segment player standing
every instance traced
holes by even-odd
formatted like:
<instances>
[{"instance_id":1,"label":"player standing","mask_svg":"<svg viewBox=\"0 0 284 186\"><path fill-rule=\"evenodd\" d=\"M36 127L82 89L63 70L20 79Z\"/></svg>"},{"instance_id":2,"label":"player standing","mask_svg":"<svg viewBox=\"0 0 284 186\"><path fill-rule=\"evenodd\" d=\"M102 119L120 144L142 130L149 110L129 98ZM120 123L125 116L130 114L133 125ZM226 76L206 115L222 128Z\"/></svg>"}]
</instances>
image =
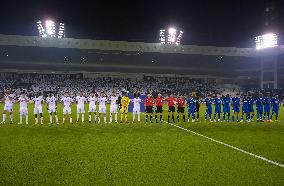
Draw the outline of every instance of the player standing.
<instances>
[{"instance_id":1,"label":"player standing","mask_svg":"<svg viewBox=\"0 0 284 186\"><path fill-rule=\"evenodd\" d=\"M195 117L197 121L199 121L199 117L200 105L200 100L198 96L197 95L194 97L195 103L195 108L194 112L196 113L196 117Z\"/></svg>"},{"instance_id":2,"label":"player standing","mask_svg":"<svg viewBox=\"0 0 284 186\"><path fill-rule=\"evenodd\" d=\"M256 101L257 118L258 123L259 122L263 122L263 110L264 100L262 94L260 94Z\"/></svg>"},{"instance_id":3,"label":"player standing","mask_svg":"<svg viewBox=\"0 0 284 186\"><path fill-rule=\"evenodd\" d=\"M54 95L54 94L51 93L46 99L46 103L48 104L48 111L50 115L50 123L51 125L53 121L52 120L52 114L54 113L56 121L57 126L58 125L58 121L56 104L57 99Z\"/></svg>"},{"instance_id":4,"label":"player standing","mask_svg":"<svg viewBox=\"0 0 284 186\"><path fill-rule=\"evenodd\" d=\"M134 103L133 112L133 123L134 123L136 115L137 113L138 119L139 124L140 122L140 105L142 101L140 98L140 97L139 93L134 93L134 99L132 99L133 105Z\"/></svg>"},{"instance_id":5,"label":"player standing","mask_svg":"<svg viewBox=\"0 0 284 186\"><path fill-rule=\"evenodd\" d=\"M230 120L230 107L231 99L228 93L223 99L222 101L223 107L223 120L225 123L226 119L226 113L227 115L227 122L231 121Z\"/></svg>"},{"instance_id":6,"label":"player standing","mask_svg":"<svg viewBox=\"0 0 284 186\"><path fill-rule=\"evenodd\" d=\"M278 95L275 95L271 100L272 105L272 109L271 120L274 115L275 115L275 121L278 122L279 105L280 103L278 97Z\"/></svg>"},{"instance_id":7,"label":"player standing","mask_svg":"<svg viewBox=\"0 0 284 186\"><path fill-rule=\"evenodd\" d=\"M107 98L105 94L104 93L103 91L98 99L99 103L99 110L98 123L100 123L101 118L102 114L104 118L104 123L106 123L106 106Z\"/></svg>"},{"instance_id":8,"label":"player standing","mask_svg":"<svg viewBox=\"0 0 284 186\"><path fill-rule=\"evenodd\" d=\"M271 105L269 104L271 104L271 100L269 96L267 95L264 99L264 119L267 118L266 121L271 121L270 116Z\"/></svg>"},{"instance_id":9,"label":"player standing","mask_svg":"<svg viewBox=\"0 0 284 186\"><path fill-rule=\"evenodd\" d=\"M163 99L161 94L159 93L157 98L155 100L156 111L155 118L157 123L158 121L158 114L159 116L160 123L162 123L162 119L163 105L164 99Z\"/></svg>"},{"instance_id":10,"label":"player standing","mask_svg":"<svg viewBox=\"0 0 284 186\"><path fill-rule=\"evenodd\" d=\"M39 93L33 98L34 104L34 110L35 122L36 120L35 124L38 124L38 113L40 117L40 123L43 124L43 111L42 109L43 97L41 93Z\"/></svg>"},{"instance_id":11,"label":"player standing","mask_svg":"<svg viewBox=\"0 0 284 186\"><path fill-rule=\"evenodd\" d=\"M183 120L184 123L185 121L185 108L184 110L185 106L185 100L183 96L181 94L177 101L178 107L177 113L178 111L177 119L179 123L180 114L182 114Z\"/></svg>"},{"instance_id":12,"label":"player standing","mask_svg":"<svg viewBox=\"0 0 284 186\"><path fill-rule=\"evenodd\" d=\"M205 121L207 121L207 119L208 115L211 123L212 121L212 99L211 95L207 95L209 96L206 98L205 97L206 108L205 117Z\"/></svg>"},{"instance_id":13,"label":"player standing","mask_svg":"<svg viewBox=\"0 0 284 186\"><path fill-rule=\"evenodd\" d=\"M249 119L248 112L249 114L248 109L248 98L244 95L242 99L242 113L241 122L245 121L244 120L244 115L246 115L246 121L249 122Z\"/></svg>"},{"instance_id":14,"label":"player standing","mask_svg":"<svg viewBox=\"0 0 284 186\"><path fill-rule=\"evenodd\" d=\"M150 115L150 121L152 124L152 118L153 110L154 100L151 96L151 94L147 94L147 97L144 102L145 102L146 118L146 122L148 122L148 118Z\"/></svg>"},{"instance_id":15,"label":"player standing","mask_svg":"<svg viewBox=\"0 0 284 186\"><path fill-rule=\"evenodd\" d=\"M174 112L175 114L175 104L177 103L176 99L173 95L172 93L168 99L167 97L168 109L168 124L170 121L170 116L172 119L173 123L175 123Z\"/></svg>"},{"instance_id":16,"label":"player standing","mask_svg":"<svg viewBox=\"0 0 284 186\"><path fill-rule=\"evenodd\" d=\"M240 105L240 100L238 92L235 97L232 98L233 112L232 120L234 123L235 118L238 123L239 121Z\"/></svg>"},{"instance_id":17,"label":"player standing","mask_svg":"<svg viewBox=\"0 0 284 186\"><path fill-rule=\"evenodd\" d=\"M221 107L222 103L221 96L218 94L216 98L214 100L215 107L214 118L214 122L216 122L216 117L218 114L218 123L220 121L221 113Z\"/></svg>"},{"instance_id":18,"label":"player standing","mask_svg":"<svg viewBox=\"0 0 284 186\"><path fill-rule=\"evenodd\" d=\"M192 118L192 122L195 122L195 101L192 94L191 94L187 101L188 107L188 122L190 121L190 117Z\"/></svg>"},{"instance_id":19,"label":"player standing","mask_svg":"<svg viewBox=\"0 0 284 186\"><path fill-rule=\"evenodd\" d=\"M247 117L249 117L249 121L253 121L254 115L254 105L255 101L253 97L251 96L253 95L249 95L248 102L248 112L249 116Z\"/></svg>"},{"instance_id":20,"label":"player standing","mask_svg":"<svg viewBox=\"0 0 284 186\"><path fill-rule=\"evenodd\" d=\"M92 119L91 120L92 114L93 112L94 114L94 122L96 122L96 105L97 99L95 95L96 94L92 92L88 98L89 106L88 110L89 118L89 123L91 123Z\"/></svg>"},{"instance_id":21,"label":"player standing","mask_svg":"<svg viewBox=\"0 0 284 186\"><path fill-rule=\"evenodd\" d=\"M22 119L24 115L26 118L26 124L28 124L28 101L29 101L25 93L23 92L19 98L18 100L20 104L20 120L19 124L22 124Z\"/></svg>"},{"instance_id":22,"label":"player standing","mask_svg":"<svg viewBox=\"0 0 284 186\"><path fill-rule=\"evenodd\" d=\"M128 108L130 101L129 96L128 98L127 93L123 93L125 94L121 97L121 123L122 123L124 119L124 122L128 122L128 117L127 119L128 112Z\"/></svg>"},{"instance_id":23,"label":"player standing","mask_svg":"<svg viewBox=\"0 0 284 186\"><path fill-rule=\"evenodd\" d=\"M81 94L76 97L77 107L77 117L76 119L77 123L78 123L80 115L81 115L81 120L83 125L84 123L84 119L85 107L85 103L86 99L85 96L84 96L82 91L79 93Z\"/></svg>"},{"instance_id":24,"label":"player standing","mask_svg":"<svg viewBox=\"0 0 284 186\"><path fill-rule=\"evenodd\" d=\"M4 103L5 101L4 108L3 117L2 124L5 124L6 120L6 117L7 111L10 115L10 124L14 123L13 122L13 104L14 100L13 99L13 95L11 94L6 93L4 96Z\"/></svg>"},{"instance_id":25,"label":"player standing","mask_svg":"<svg viewBox=\"0 0 284 186\"><path fill-rule=\"evenodd\" d=\"M69 96L68 92L65 92L63 98L61 99L63 102L63 119L62 124L66 123L65 122L65 118L66 114L68 114L70 119L70 123L72 124L72 120L71 109L71 105L73 101L73 99Z\"/></svg>"},{"instance_id":26,"label":"player standing","mask_svg":"<svg viewBox=\"0 0 284 186\"><path fill-rule=\"evenodd\" d=\"M114 118L116 123L118 122L117 119L118 111L117 113L118 103L117 105L118 101L118 97L115 93L114 91L112 95L110 98L110 123L112 123L113 116L114 114Z\"/></svg>"}]
</instances>

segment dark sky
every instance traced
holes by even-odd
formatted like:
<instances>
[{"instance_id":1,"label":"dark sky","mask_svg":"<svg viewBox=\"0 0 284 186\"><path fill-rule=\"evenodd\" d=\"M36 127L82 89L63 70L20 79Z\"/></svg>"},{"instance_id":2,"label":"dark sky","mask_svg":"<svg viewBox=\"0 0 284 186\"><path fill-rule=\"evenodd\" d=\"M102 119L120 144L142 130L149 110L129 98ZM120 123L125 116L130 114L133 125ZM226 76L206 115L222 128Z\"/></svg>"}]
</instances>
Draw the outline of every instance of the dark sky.
<instances>
[{"instance_id":1,"label":"dark sky","mask_svg":"<svg viewBox=\"0 0 284 186\"><path fill-rule=\"evenodd\" d=\"M134 1L88 1L54 0L39 0L35 1L23 0L19 1L7 0L0 2L0 34L6 34L29 35L37 35L36 20L50 18L66 23L66 37L118 40L153 42L158 42L159 29L171 26L175 26L184 31L183 44L248 47L253 47L253 37L262 32L262 24L263 12L266 0L208 0L162 1L154 0L150 1L144 0ZM278 11L278 16L283 24L284 11L279 11L284 9L284 1L279 0L275 0Z\"/></svg>"}]
</instances>

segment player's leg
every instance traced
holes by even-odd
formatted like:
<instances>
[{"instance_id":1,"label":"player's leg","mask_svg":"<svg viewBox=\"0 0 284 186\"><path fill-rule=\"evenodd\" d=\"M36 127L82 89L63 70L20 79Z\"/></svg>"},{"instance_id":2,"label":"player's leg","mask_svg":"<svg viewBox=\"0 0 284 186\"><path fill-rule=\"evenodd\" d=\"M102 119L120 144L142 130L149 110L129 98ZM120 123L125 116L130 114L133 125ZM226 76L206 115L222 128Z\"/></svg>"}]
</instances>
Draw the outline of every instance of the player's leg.
<instances>
[{"instance_id":1,"label":"player's leg","mask_svg":"<svg viewBox=\"0 0 284 186\"><path fill-rule=\"evenodd\" d=\"M192 122L195 122L195 114L194 109L192 112L191 110L192 118Z\"/></svg>"},{"instance_id":2,"label":"player's leg","mask_svg":"<svg viewBox=\"0 0 284 186\"><path fill-rule=\"evenodd\" d=\"M85 114L85 110L83 106L81 109L81 120L82 124L84 124Z\"/></svg>"},{"instance_id":3,"label":"player's leg","mask_svg":"<svg viewBox=\"0 0 284 186\"><path fill-rule=\"evenodd\" d=\"M136 114L137 113L135 108L133 110L132 117L132 121L134 124L135 120Z\"/></svg>"},{"instance_id":4,"label":"player's leg","mask_svg":"<svg viewBox=\"0 0 284 186\"><path fill-rule=\"evenodd\" d=\"M41 124L43 124L43 112L42 107L39 107L39 111L40 119Z\"/></svg>"},{"instance_id":5,"label":"player's leg","mask_svg":"<svg viewBox=\"0 0 284 186\"><path fill-rule=\"evenodd\" d=\"M108 122L106 120L106 107L104 107L103 110L104 122L104 123Z\"/></svg>"},{"instance_id":6,"label":"player's leg","mask_svg":"<svg viewBox=\"0 0 284 186\"><path fill-rule=\"evenodd\" d=\"M5 124L6 120L6 112L7 114L6 106L4 106L3 116L2 120L2 124Z\"/></svg>"},{"instance_id":7,"label":"player's leg","mask_svg":"<svg viewBox=\"0 0 284 186\"><path fill-rule=\"evenodd\" d=\"M77 104L77 114L76 121L78 124L80 113L80 108Z\"/></svg>"},{"instance_id":8,"label":"player's leg","mask_svg":"<svg viewBox=\"0 0 284 186\"><path fill-rule=\"evenodd\" d=\"M138 123L140 123L140 115L141 113L139 109L137 112L138 119Z\"/></svg>"},{"instance_id":9,"label":"player's leg","mask_svg":"<svg viewBox=\"0 0 284 186\"><path fill-rule=\"evenodd\" d=\"M54 112L56 123L58 126L58 118L57 111L55 109Z\"/></svg>"}]
</instances>

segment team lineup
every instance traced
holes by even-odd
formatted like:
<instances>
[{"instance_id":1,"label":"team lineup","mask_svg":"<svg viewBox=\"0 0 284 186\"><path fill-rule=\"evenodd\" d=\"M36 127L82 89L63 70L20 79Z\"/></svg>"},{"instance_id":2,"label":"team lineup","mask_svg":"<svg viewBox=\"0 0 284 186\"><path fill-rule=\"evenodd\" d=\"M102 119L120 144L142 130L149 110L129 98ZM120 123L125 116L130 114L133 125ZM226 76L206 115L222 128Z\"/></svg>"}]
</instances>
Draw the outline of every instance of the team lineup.
<instances>
[{"instance_id":1,"label":"team lineup","mask_svg":"<svg viewBox=\"0 0 284 186\"><path fill-rule=\"evenodd\" d=\"M53 123L53 117L55 118L55 122L58 126L59 122L57 111L57 104L61 102L63 105L63 110L62 125L69 118L70 123L73 123L71 108L72 104L76 103L77 111L76 123L78 123L80 118L84 124L85 104L88 103L88 122L102 123L109 123L118 122L118 114L120 111L120 122L128 123L128 112L129 104L133 102L133 113L132 122L141 122L141 108L142 102L145 107L145 121L150 122L163 123L163 118L164 106L166 103L168 110L167 121L172 123L183 121L191 122L200 121L200 106L203 102L206 107L204 114L205 121L216 122L250 122L256 120L258 122L271 122L273 118L275 122L278 121L278 115L280 106L280 102L276 94L272 97L259 95L255 98L251 95L245 96L237 94L233 98L229 95L223 96L219 94L213 96L209 95L202 101L198 96L191 94L187 97L181 95L177 98L172 94L168 97L164 97L159 93L155 98L149 93L143 102L140 97L139 93L134 93L134 98L130 99L127 93L123 93L120 97L115 92L108 97L104 92L98 93L94 92L87 96L81 91L74 99L66 92L59 100L52 92L45 98L39 94L29 99L24 91L17 99L12 94L6 92L3 99L4 103L4 108L2 124L6 123L7 114L9 113L10 117L10 123L13 123L13 104L17 102L20 104L19 115L20 113L20 120L19 124L23 123L24 116L26 120L25 124L28 124L28 103L33 102L34 106L34 114L35 124L39 123L43 124L43 109L42 104L45 102L48 106L47 112L49 113L49 124ZM110 103L109 118L107 121L107 104ZM175 115L177 107L177 115Z\"/></svg>"}]
</instances>

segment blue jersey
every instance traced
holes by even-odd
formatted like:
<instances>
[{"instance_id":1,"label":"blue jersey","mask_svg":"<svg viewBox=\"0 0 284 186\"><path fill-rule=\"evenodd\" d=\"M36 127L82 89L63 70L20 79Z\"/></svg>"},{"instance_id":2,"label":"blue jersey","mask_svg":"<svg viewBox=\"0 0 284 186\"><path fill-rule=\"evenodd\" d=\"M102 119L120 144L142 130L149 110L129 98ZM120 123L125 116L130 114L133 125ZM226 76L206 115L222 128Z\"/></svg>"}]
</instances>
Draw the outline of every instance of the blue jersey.
<instances>
[{"instance_id":1,"label":"blue jersey","mask_svg":"<svg viewBox=\"0 0 284 186\"><path fill-rule=\"evenodd\" d=\"M252 98L248 98L248 111L250 112L254 112L254 104L255 100Z\"/></svg>"},{"instance_id":2,"label":"blue jersey","mask_svg":"<svg viewBox=\"0 0 284 186\"><path fill-rule=\"evenodd\" d=\"M273 97L271 100L272 105L272 109L275 111L278 111L279 109L279 105L280 103L278 98Z\"/></svg>"},{"instance_id":3,"label":"blue jersey","mask_svg":"<svg viewBox=\"0 0 284 186\"><path fill-rule=\"evenodd\" d=\"M233 108L234 112L240 112L240 98L238 97L233 97L232 100Z\"/></svg>"},{"instance_id":4,"label":"blue jersey","mask_svg":"<svg viewBox=\"0 0 284 186\"><path fill-rule=\"evenodd\" d=\"M248 111L248 99L244 97L242 100L242 113L247 113Z\"/></svg>"},{"instance_id":5,"label":"blue jersey","mask_svg":"<svg viewBox=\"0 0 284 186\"><path fill-rule=\"evenodd\" d=\"M270 112L270 103L271 101L269 97L265 97L267 98L264 98L264 103L263 101L264 107L264 112Z\"/></svg>"},{"instance_id":6,"label":"blue jersey","mask_svg":"<svg viewBox=\"0 0 284 186\"><path fill-rule=\"evenodd\" d=\"M212 102L213 100L212 99L207 97L205 100L206 106L206 113L210 115L212 114Z\"/></svg>"},{"instance_id":7,"label":"blue jersey","mask_svg":"<svg viewBox=\"0 0 284 186\"><path fill-rule=\"evenodd\" d=\"M262 97L258 97L256 101L256 107L257 111L258 111L262 112L263 110L263 106L264 102L263 104L264 99Z\"/></svg>"},{"instance_id":8,"label":"blue jersey","mask_svg":"<svg viewBox=\"0 0 284 186\"><path fill-rule=\"evenodd\" d=\"M222 102L221 98L216 98L214 99L215 109L215 113L221 113L221 106Z\"/></svg>"},{"instance_id":9,"label":"blue jersey","mask_svg":"<svg viewBox=\"0 0 284 186\"><path fill-rule=\"evenodd\" d=\"M230 104L231 100L230 97L224 97L222 101L223 103L223 108L224 112L230 112Z\"/></svg>"},{"instance_id":10,"label":"blue jersey","mask_svg":"<svg viewBox=\"0 0 284 186\"><path fill-rule=\"evenodd\" d=\"M195 109L195 102L193 98L190 98L187 100L188 108L189 111L194 111Z\"/></svg>"}]
</instances>

